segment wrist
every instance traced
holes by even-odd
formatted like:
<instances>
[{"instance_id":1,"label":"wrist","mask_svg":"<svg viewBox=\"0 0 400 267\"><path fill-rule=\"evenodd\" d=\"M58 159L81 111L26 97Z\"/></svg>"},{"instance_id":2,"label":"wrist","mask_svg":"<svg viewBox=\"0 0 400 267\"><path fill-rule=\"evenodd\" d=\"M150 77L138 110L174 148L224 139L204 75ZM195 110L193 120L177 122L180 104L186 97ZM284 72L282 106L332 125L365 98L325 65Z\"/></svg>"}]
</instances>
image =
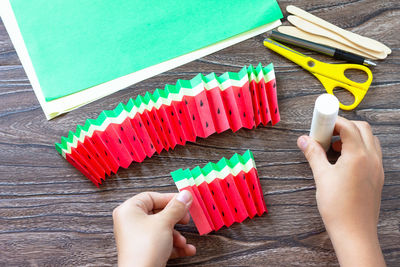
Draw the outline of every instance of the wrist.
<instances>
[{"instance_id":1,"label":"wrist","mask_svg":"<svg viewBox=\"0 0 400 267\"><path fill-rule=\"evenodd\" d=\"M121 267L146 267L159 266L151 257L147 257L142 255L140 256L129 254L119 254L118 257L118 266Z\"/></svg>"},{"instance_id":2,"label":"wrist","mask_svg":"<svg viewBox=\"0 0 400 267\"><path fill-rule=\"evenodd\" d=\"M329 235L337 256L339 262L341 266L385 266L385 265L379 242L376 228L367 230L360 227L360 229L352 229L336 227L332 229L332 226L331 229L327 229Z\"/></svg>"},{"instance_id":3,"label":"wrist","mask_svg":"<svg viewBox=\"0 0 400 267\"><path fill-rule=\"evenodd\" d=\"M148 249L145 245L141 246L137 246L137 244L133 244L128 242L123 246L117 246L118 254L118 267L142 267L163 266L157 262L157 258L151 256L155 254L151 252L151 249Z\"/></svg>"}]
</instances>

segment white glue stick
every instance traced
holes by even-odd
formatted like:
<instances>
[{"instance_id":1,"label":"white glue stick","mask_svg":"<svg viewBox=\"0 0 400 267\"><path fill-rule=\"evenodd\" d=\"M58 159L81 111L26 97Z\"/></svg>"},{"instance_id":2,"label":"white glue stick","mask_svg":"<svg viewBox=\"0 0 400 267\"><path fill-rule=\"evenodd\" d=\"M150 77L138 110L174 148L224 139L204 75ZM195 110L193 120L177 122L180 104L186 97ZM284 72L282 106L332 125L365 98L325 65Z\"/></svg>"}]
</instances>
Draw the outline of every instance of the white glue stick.
<instances>
[{"instance_id":1,"label":"white glue stick","mask_svg":"<svg viewBox=\"0 0 400 267\"><path fill-rule=\"evenodd\" d=\"M330 146L334 128L338 113L339 109L339 102L337 98L333 95L325 93L319 96L315 102L314 110L313 115L310 132L310 137L317 141L324 149L326 152Z\"/></svg>"}]
</instances>

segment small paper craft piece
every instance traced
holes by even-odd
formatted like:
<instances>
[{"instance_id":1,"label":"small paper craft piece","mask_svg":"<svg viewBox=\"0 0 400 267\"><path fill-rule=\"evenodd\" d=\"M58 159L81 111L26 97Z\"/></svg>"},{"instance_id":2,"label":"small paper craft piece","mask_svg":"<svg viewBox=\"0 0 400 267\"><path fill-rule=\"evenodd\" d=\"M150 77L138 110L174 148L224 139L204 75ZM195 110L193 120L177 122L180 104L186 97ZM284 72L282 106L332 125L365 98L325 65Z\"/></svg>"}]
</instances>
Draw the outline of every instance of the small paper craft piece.
<instances>
[{"instance_id":1,"label":"small paper craft piece","mask_svg":"<svg viewBox=\"0 0 400 267\"><path fill-rule=\"evenodd\" d=\"M228 160L223 158L216 164L211 162L202 168L198 166L191 170L187 169L186 170L180 169L171 173L171 175L179 191L186 190L190 191L193 197L193 202L189 211L194 222L200 234L204 235L214 230L217 231L223 226L229 226L236 222L243 222L247 217L252 218L256 215L261 216L264 212L268 212L259 180L253 155L251 151L247 150L243 155L234 154L232 158Z\"/></svg>"},{"instance_id":2,"label":"small paper craft piece","mask_svg":"<svg viewBox=\"0 0 400 267\"><path fill-rule=\"evenodd\" d=\"M114 110L102 112L96 120L87 119L84 126L78 125L75 132L70 131L68 137L61 137L61 143L55 143L57 151L68 161L94 183L98 186L106 176L117 172L119 167L127 168L132 162L140 162L156 153L160 154L162 150L174 149L176 145L184 145L188 141L195 142L197 137L205 138L216 132L220 133L229 129L235 132L243 127L250 129L256 127L261 123L265 125L271 121L272 125L276 124L280 119L277 100L275 76L272 63L263 68L260 63L256 69L252 66L244 67L237 73L227 72L218 77L213 73L206 76L199 74L190 80L178 80L176 85L166 85L164 90L158 89L152 94L148 92L143 96L139 95L136 99L130 99L127 104L120 103Z\"/></svg>"}]
</instances>

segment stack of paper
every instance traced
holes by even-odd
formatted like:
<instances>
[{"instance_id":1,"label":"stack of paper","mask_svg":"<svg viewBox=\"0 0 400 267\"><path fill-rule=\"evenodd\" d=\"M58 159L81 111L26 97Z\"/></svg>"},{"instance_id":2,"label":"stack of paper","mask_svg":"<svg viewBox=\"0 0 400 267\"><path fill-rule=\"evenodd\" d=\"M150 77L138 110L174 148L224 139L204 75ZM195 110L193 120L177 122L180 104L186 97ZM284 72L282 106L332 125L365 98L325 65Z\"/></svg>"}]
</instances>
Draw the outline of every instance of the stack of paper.
<instances>
[{"instance_id":1,"label":"stack of paper","mask_svg":"<svg viewBox=\"0 0 400 267\"><path fill-rule=\"evenodd\" d=\"M281 12L276 0L238 1L217 1L205 0L185 1L179 4L175 1L169 0L146 1L132 0L98 1L94 0L79 1L12 0L0 1L1 16L46 116L49 119L122 89L132 84L211 53L266 31L280 25Z\"/></svg>"}]
</instances>

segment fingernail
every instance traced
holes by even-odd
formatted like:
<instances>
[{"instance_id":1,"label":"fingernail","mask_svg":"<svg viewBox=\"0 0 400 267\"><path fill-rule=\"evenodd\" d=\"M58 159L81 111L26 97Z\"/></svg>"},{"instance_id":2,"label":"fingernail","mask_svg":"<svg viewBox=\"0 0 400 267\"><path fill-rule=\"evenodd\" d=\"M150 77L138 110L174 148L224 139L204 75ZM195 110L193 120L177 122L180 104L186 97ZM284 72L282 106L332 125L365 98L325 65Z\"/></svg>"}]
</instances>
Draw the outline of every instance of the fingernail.
<instances>
[{"instance_id":1,"label":"fingernail","mask_svg":"<svg viewBox=\"0 0 400 267\"><path fill-rule=\"evenodd\" d=\"M186 190L184 190L180 192L179 193L176 198L179 201L185 204L187 204L191 201L192 197L190 192Z\"/></svg>"},{"instance_id":2,"label":"fingernail","mask_svg":"<svg viewBox=\"0 0 400 267\"><path fill-rule=\"evenodd\" d=\"M306 137L303 136L299 138L299 143L298 141L299 146L302 151L305 151L308 145L308 141Z\"/></svg>"}]
</instances>

